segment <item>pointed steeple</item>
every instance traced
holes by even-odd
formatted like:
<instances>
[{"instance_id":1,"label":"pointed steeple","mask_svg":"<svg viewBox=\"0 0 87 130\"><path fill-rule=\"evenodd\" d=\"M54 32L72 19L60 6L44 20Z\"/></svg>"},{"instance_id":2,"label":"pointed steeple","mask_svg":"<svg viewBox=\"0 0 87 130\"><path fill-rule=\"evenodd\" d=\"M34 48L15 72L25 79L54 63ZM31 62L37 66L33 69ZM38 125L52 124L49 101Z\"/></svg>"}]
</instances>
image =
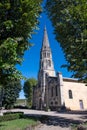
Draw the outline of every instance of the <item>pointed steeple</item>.
<instances>
[{"instance_id":1,"label":"pointed steeple","mask_svg":"<svg viewBox=\"0 0 87 130\"><path fill-rule=\"evenodd\" d=\"M46 25L44 28L44 34L43 38L42 49L50 48L49 47L49 41L47 32Z\"/></svg>"},{"instance_id":2,"label":"pointed steeple","mask_svg":"<svg viewBox=\"0 0 87 130\"><path fill-rule=\"evenodd\" d=\"M46 75L50 76L51 77L55 77L55 73L54 66L52 58L52 54L48 38L46 26L45 26L44 30L44 34L43 38L42 47L40 53L40 64L38 76L38 88L40 88L40 94L38 95L40 95L39 99L41 99L41 102L40 109L44 108L44 104L47 104L45 103L46 101L46 97L45 99L46 91L46 86L47 88L46 83Z\"/></svg>"},{"instance_id":3,"label":"pointed steeple","mask_svg":"<svg viewBox=\"0 0 87 130\"><path fill-rule=\"evenodd\" d=\"M46 26L45 25L43 38L41 51L40 62L40 66L39 70L41 70L38 72L43 72L41 71L48 73L49 76L55 76L55 73L54 66L52 58L52 54L49 42L47 32ZM40 75L40 77L41 77L41 76Z\"/></svg>"}]
</instances>

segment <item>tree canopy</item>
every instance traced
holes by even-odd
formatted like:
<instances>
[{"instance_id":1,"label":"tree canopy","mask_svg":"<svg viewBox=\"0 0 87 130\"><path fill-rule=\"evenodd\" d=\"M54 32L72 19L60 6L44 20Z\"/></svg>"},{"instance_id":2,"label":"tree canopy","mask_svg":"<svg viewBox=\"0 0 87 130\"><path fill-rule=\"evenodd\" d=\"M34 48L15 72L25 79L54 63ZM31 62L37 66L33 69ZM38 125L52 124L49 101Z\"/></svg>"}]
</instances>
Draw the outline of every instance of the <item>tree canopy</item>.
<instances>
[{"instance_id":1,"label":"tree canopy","mask_svg":"<svg viewBox=\"0 0 87 130\"><path fill-rule=\"evenodd\" d=\"M31 79L26 80L24 84L23 91L24 89L24 94L27 99L27 104L28 102L30 108L32 105L33 91L33 87L35 87L37 83L37 80L33 78L29 78Z\"/></svg>"},{"instance_id":2,"label":"tree canopy","mask_svg":"<svg viewBox=\"0 0 87 130\"><path fill-rule=\"evenodd\" d=\"M29 42L30 38L31 40L31 36L34 32L34 29L37 29L37 26L39 22L38 19L39 15L41 11L41 0L1 0L0 3L0 84L4 84L5 82L5 80L18 78L18 79L22 78L21 73L16 69L15 65L17 64L21 64L21 63L23 59L24 51L30 47L31 45Z\"/></svg>"},{"instance_id":3,"label":"tree canopy","mask_svg":"<svg viewBox=\"0 0 87 130\"><path fill-rule=\"evenodd\" d=\"M73 76L82 80L86 82L87 82L87 1L85 0L47 0L46 5L46 10L49 17L52 22L52 23L54 27L54 33L56 36L57 41L59 41L62 48L64 52L66 60L67 60L67 65L63 65L63 67L67 67L69 71L71 71L73 72Z\"/></svg>"}]
</instances>

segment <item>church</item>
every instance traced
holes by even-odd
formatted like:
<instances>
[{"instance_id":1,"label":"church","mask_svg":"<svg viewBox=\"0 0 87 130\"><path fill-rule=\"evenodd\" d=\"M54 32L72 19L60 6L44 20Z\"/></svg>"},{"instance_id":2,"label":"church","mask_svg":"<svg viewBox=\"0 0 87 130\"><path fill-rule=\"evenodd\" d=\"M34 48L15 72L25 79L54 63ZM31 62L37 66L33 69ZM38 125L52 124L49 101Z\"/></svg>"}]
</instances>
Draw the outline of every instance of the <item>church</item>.
<instances>
[{"instance_id":1,"label":"church","mask_svg":"<svg viewBox=\"0 0 87 130\"><path fill-rule=\"evenodd\" d=\"M72 110L87 110L87 85L86 87L84 83L78 81L78 80L71 78L65 78L63 77L61 72L55 72L54 66L52 58L52 54L49 41L46 26L44 29L44 33L43 37L42 46L40 53L40 63L38 75L38 82L36 87L34 87L33 92L33 106L35 109L44 110L50 109L51 110L55 110L57 111L64 107L67 109Z\"/></svg>"}]
</instances>

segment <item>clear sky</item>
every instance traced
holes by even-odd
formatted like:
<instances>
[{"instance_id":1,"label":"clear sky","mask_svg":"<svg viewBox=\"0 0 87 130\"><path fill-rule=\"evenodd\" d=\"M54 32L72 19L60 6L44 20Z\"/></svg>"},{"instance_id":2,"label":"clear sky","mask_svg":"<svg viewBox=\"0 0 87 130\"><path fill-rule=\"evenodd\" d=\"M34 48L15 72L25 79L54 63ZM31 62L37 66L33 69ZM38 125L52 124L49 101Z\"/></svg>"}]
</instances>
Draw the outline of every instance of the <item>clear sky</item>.
<instances>
[{"instance_id":1,"label":"clear sky","mask_svg":"<svg viewBox=\"0 0 87 130\"><path fill-rule=\"evenodd\" d=\"M50 21L47 17L46 14L42 13L40 18L39 21L40 19L39 29L36 34L33 35L31 41L34 45L34 46L30 48L30 49L26 51L24 56L24 60L21 66L18 65L17 67L19 71L20 70L25 77L29 78L33 77L37 79L38 72L39 68L40 58L40 51L42 44L43 34L44 30L44 26L46 25L49 41L52 53L53 60L54 64L55 71L57 72L59 72L57 71L62 72L63 76L66 77L71 77L71 73L66 70L68 69L64 68L61 68L61 64L62 65L66 63L66 60L65 60L63 52L59 44L55 39L55 35L53 33L53 29L52 25ZM20 98L24 98L24 94L23 91L21 91L20 96ZM24 82L25 81L22 81L22 86Z\"/></svg>"}]
</instances>

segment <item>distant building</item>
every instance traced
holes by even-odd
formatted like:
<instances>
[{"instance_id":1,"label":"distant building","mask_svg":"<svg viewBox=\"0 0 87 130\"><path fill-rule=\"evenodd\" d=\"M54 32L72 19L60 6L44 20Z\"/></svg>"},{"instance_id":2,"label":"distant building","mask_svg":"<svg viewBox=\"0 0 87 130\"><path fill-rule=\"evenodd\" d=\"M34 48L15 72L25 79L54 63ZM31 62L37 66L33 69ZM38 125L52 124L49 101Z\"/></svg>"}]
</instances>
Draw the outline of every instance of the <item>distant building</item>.
<instances>
[{"instance_id":1,"label":"distant building","mask_svg":"<svg viewBox=\"0 0 87 130\"><path fill-rule=\"evenodd\" d=\"M77 81L76 79L70 78L64 78L60 72L56 74L54 69L54 65L53 63L51 50L48 38L46 27L45 27L44 31L44 35L43 39L42 46L40 54L40 66L38 76L38 83L36 87L34 88L33 93L33 107L36 109L40 109L42 110L50 108L52 110L57 110L64 106L69 109L74 110L86 110L87 108L87 86L84 85L86 84Z\"/></svg>"}]
</instances>

